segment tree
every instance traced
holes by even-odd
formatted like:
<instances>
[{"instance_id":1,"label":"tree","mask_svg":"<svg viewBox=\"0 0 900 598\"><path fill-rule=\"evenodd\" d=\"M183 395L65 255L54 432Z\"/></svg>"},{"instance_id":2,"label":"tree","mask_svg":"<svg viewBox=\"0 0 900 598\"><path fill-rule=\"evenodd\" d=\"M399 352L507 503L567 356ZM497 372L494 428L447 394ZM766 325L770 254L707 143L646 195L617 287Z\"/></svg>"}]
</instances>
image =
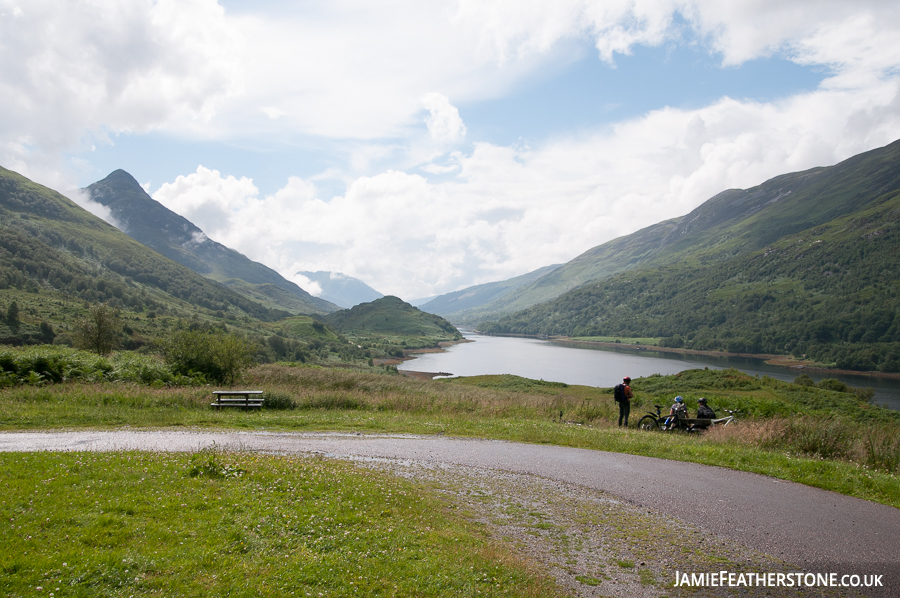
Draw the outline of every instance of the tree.
<instances>
[{"instance_id":1,"label":"tree","mask_svg":"<svg viewBox=\"0 0 900 598\"><path fill-rule=\"evenodd\" d=\"M19 308L17 302L13 301L8 307L6 317L8 324L12 325L18 322L19 318Z\"/></svg>"},{"instance_id":2,"label":"tree","mask_svg":"<svg viewBox=\"0 0 900 598\"><path fill-rule=\"evenodd\" d=\"M95 352L99 355L107 355L115 348L120 339L122 328L119 311L110 307L104 303L90 305L88 315L75 323L74 337L76 346Z\"/></svg>"},{"instance_id":3,"label":"tree","mask_svg":"<svg viewBox=\"0 0 900 598\"><path fill-rule=\"evenodd\" d=\"M166 360L175 372L182 375L190 375L201 374L211 381L232 385L242 372L254 362L255 345L248 340L235 334L195 330L178 330L164 341L162 348Z\"/></svg>"},{"instance_id":4,"label":"tree","mask_svg":"<svg viewBox=\"0 0 900 598\"><path fill-rule=\"evenodd\" d=\"M44 343L51 344L56 336L51 324L46 321L41 321L40 326L40 331L42 339Z\"/></svg>"}]
</instances>

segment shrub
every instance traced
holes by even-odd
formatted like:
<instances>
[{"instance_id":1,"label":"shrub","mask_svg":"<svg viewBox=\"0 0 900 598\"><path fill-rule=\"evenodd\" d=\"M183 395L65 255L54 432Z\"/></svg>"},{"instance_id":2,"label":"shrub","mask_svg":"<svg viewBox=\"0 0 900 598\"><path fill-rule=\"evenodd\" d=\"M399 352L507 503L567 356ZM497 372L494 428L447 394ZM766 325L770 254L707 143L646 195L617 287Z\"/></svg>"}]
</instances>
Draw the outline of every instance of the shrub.
<instances>
[{"instance_id":1,"label":"shrub","mask_svg":"<svg viewBox=\"0 0 900 598\"><path fill-rule=\"evenodd\" d=\"M808 375L808 374L804 373L794 379L793 383L802 386L808 387L812 387L816 385L815 381Z\"/></svg>"},{"instance_id":2,"label":"shrub","mask_svg":"<svg viewBox=\"0 0 900 598\"><path fill-rule=\"evenodd\" d=\"M852 454L851 444L852 434L851 428L844 419L829 417L802 417L788 421L782 442L795 451L809 455L827 459L846 459Z\"/></svg>"},{"instance_id":3,"label":"shrub","mask_svg":"<svg viewBox=\"0 0 900 598\"><path fill-rule=\"evenodd\" d=\"M896 433L896 429L870 426L865 430L865 434L861 440L862 450L861 461L870 468L883 470L892 473L897 471L900 466L900 438Z\"/></svg>"},{"instance_id":4,"label":"shrub","mask_svg":"<svg viewBox=\"0 0 900 598\"><path fill-rule=\"evenodd\" d=\"M175 376L162 360L155 356L126 352L112 354L108 358L58 345L41 345L22 348L0 348L0 385L58 383L70 381L95 382L114 381L161 385L178 384L186 385L196 383L194 379Z\"/></svg>"},{"instance_id":5,"label":"shrub","mask_svg":"<svg viewBox=\"0 0 900 598\"><path fill-rule=\"evenodd\" d=\"M297 408L292 396L286 393L266 392L263 401L263 408L267 409L282 410L288 410Z\"/></svg>"},{"instance_id":6,"label":"shrub","mask_svg":"<svg viewBox=\"0 0 900 598\"><path fill-rule=\"evenodd\" d=\"M829 378L821 380L818 384L818 387L822 389L835 391L840 392L851 392L850 387L845 383L839 380Z\"/></svg>"},{"instance_id":7,"label":"shrub","mask_svg":"<svg viewBox=\"0 0 900 598\"><path fill-rule=\"evenodd\" d=\"M214 382L232 384L253 361L256 347L249 341L234 334L193 330L178 330L163 342L162 348L167 362L175 373L187 376L195 376L199 373Z\"/></svg>"}]
</instances>

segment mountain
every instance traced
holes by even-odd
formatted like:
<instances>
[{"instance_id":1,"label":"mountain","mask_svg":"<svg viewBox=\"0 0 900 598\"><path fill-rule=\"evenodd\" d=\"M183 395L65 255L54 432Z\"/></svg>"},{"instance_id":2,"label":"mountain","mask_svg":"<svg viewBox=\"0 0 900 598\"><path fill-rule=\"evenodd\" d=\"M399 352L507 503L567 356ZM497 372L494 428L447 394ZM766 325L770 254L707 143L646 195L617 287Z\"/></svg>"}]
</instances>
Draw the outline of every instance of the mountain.
<instances>
[{"instance_id":1,"label":"mountain","mask_svg":"<svg viewBox=\"0 0 900 598\"><path fill-rule=\"evenodd\" d=\"M19 319L0 322L0 342L15 344L52 341L53 331L66 331L80 314L85 302L105 302L128 313L126 348L138 346L169 325L168 318L193 317L215 321L274 321L286 316L287 312L267 308L238 294L151 250L56 192L34 183L14 172L0 168L0 303L4 311L15 302L18 307Z\"/></svg>"},{"instance_id":2,"label":"mountain","mask_svg":"<svg viewBox=\"0 0 900 598\"><path fill-rule=\"evenodd\" d=\"M393 296L386 296L371 302L357 305L350 309L343 310L327 315L324 320L336 330L343 333L369 332L384 335L411 336L459 340L463 337L454 326L439 316L424 312Z\"/></svg>"},{"instance_id":3,"label":"mountain","mask_svg":"<svg viewBox=\"0 0 900 598\"><path fill-rule=\"evenodd\" d=\"M421 307L427 303L437 298L437 294L432 296L424 297L415 299L411 299L406 302L415 307Z\"/></svg>"},{"instance_id":4,"label":"mountain","mask_svg":"<svg viewBox=\"0 0 900 598\"><path fill-rule=\"evenodd\" d=\"M471 323L477 323L483 320L485 316L491 315L504 305L504 298L508 297L512 292L522 287L533 283L555 270L560 265L550 265L517 277L504 281L483 284L470 287L433 298L419 306L424 310L444 317L454 322Z\"/></svg>"},{"instance_id":5,"label":"mountain","mask_svg":"<svg viewBox=\"0 0 900 598\"><path fill-rule=\"evenodd\" d=\"M807 230L863 208L900 185L897 162L900 151L900 141L888 146L858 155L831 167L822 167L776 177L748 190L728 190L718 194L687 215L659 223L595 247L530 284L524 285L480 307L476 319L495 319L552 299L586 283L650 265L661 266L687 260L697 260L708 263L762 248L789 234ZM473 324L473 318L441 313L458 324Z\"/></svg>"},{"instance_id":6,"label":"mountain","mask_svg":"<svg viewBox=\"0 0 900 598\"><path fill-rule=\"evenodd\" d=\"M116 170L104 179L85 188L92 200L109 208L112 216L126 234L144 245L210 279L219 282L246 297L272 308L286 310L292 313L306 313L325 314L340 309L337 305L313 296L294 283L287 280L272 269L210 239L196 226L151 198L132 176L123 170Z\"/></svg>"},{"instance_id":7,"label":"mountain","mask_svg":"<svg viewBox=\"0 0 900 598\"><path fill-rule=\"evenodd\" d=\"M803 355L846 369L900 371L900 274L895 263L900 251L900 141L831 166L779 176L749 190L731 190L718 194L686 216L658 224L594 248L524 289L533 305L480 327L492 333L554 334L588 336L659 337L664 345L696 349ZM577 283L577 287L542 303L534 299Z\"/></svg>"},{"instance_id":8,"label":"mountain","mask_svg":"<svg viewBox=\"0 0 900 598\"><path fill-rule=\"evenodd\" d=\"M342 308L349 308L361 303L373 301L385 296L360 280L339 273L323 271L312 272L301 271L299 274L318 284L323 291L319 298L330 302Z\"/></svg>"}]
</instances>

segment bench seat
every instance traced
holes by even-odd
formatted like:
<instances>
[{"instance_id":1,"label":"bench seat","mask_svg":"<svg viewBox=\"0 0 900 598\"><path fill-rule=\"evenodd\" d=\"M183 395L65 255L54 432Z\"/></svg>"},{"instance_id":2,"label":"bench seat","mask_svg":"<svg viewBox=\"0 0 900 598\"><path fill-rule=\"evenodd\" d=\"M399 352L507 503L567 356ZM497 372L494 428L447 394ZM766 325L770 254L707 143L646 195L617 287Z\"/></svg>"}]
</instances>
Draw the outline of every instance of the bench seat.
<instances>
[{"instance_id":1,"label":"bench seat","mask_svg":"<svg viewBox=\"0 0 900 598\"><path fill-rule=\"evenodd\" d=\"M252 408L261 408L265 399L262 397L263 391L253 390L245 391L213 391L216 400L209 405L216 408L229 407Z\"/></svg>"}]
</instances>

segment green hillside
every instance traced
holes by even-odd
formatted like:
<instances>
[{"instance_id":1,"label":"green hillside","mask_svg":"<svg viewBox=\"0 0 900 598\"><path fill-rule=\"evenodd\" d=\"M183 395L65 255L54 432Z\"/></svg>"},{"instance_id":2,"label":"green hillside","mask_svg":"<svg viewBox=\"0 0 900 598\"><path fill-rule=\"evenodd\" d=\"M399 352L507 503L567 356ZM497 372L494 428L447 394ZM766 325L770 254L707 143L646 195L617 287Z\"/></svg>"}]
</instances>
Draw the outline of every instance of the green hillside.
<instances>
[{"instance_id":1,"label":"green hillside","mask_svg":"<svg viewBox=\"0 0 900 598\"><path fill-rule=\"evenodd\" d=\"M62 195L36 184L13 172L0 168L0 308L5 309L14 301L22 307L20 320L16 324L5 321L0 326L0 342L34 342L33 327L41 318L57 328L64 329L71 324L70 310L79 308L83 302L105 302L114 307L138 313L168 314L184 316L205 314L273 321L283 316L285 312L268 309L213 282L143 246L112 226L87 212Z\"/></svg>"},{"instance_id":2,"label":"green hillside","mask_svg":"<svg viewBox=\"0 0 900 598\"><path fill-rule=\"evenodd\" d=\"M486 305L503 305L502 299L514 291L547 275L560 265L550 265L517 277L504 281L482 284L439 296L420 306L426 311L443 316L451 321L465 323L476 323L481 321L485 315L492 313L491 309L484 310Z\"/></svg>"},{"instance_id":3,"label":"green hillside","mask_svg":"<svg viewBox=\"0 0 900 598\"><path fill-rule=\"evenodd\" d=\"M595 247L530 284L520 287L481 307L478 314L482 320L495 319L555 298L584 284L647 266L662 267L682 263L710 264L762 249L786 236L811 229L876 204L887 194L900 188L900 141L891 145L855 156L834 166L779 176L751 189L723 191L685 216L662 222ZM471 324L470 318L452 316L451 320L457 323Z\"/></svg>"},{"instance_id":4,"label":"green hillside","mask_svg":"<svg viewBox=\"0 0 900 598\"><path fill-rule=\"evenodd\" d=\"M186 219L171 211L150 197L131 175L120 169L85 189L93 200L109 208L114 219L126 234L172 260L184 265L207 278L223 283L237 293L274 309L286 310L293 313L306 313L325 314L340 309L336 305L313 296L272 269L210 239L197 227Z\"/></svg>"},{"instance_id":5,"label":"green hillside","mask_svg":"<svg viewBox=\"0 0 900 598\"><path fill-rule=\"evenodd\" d=\"M333 313L325 317L326 322L338 331L352 338L357 338L375 335L387 338L394 337L405 337L427 341L424 345L420 343L416 346L429 346L441 341L461 340L462 336L454 326L439 316L424 312L393 296L386 296L372 302L360 304L352 308ZM408 341L405 346L413 347Z\"/></svg>"},{"instance_id":6,"label":"green hillside","mask_svg":"<svg viewBox=\"0 0 900 598\"><path fill-rule=\"evenodd\" d=\"M834 168L781 177L751 191L722 194L706 203L694 214L708 217L706 225L697 218L687 226L683 219L677 226L688 234L668 244L668 254L640 267L583 286L546 302L480 327L486 332L583 336L662 337L661 346L741 352L802 355L844 369L900 372L900 273L895 262L900 252L900 143L853 159ZM784 193L777 200L770 199L779 189ZM732 209L739 199L740 210Z\"/></svg>"}]
</instances>

